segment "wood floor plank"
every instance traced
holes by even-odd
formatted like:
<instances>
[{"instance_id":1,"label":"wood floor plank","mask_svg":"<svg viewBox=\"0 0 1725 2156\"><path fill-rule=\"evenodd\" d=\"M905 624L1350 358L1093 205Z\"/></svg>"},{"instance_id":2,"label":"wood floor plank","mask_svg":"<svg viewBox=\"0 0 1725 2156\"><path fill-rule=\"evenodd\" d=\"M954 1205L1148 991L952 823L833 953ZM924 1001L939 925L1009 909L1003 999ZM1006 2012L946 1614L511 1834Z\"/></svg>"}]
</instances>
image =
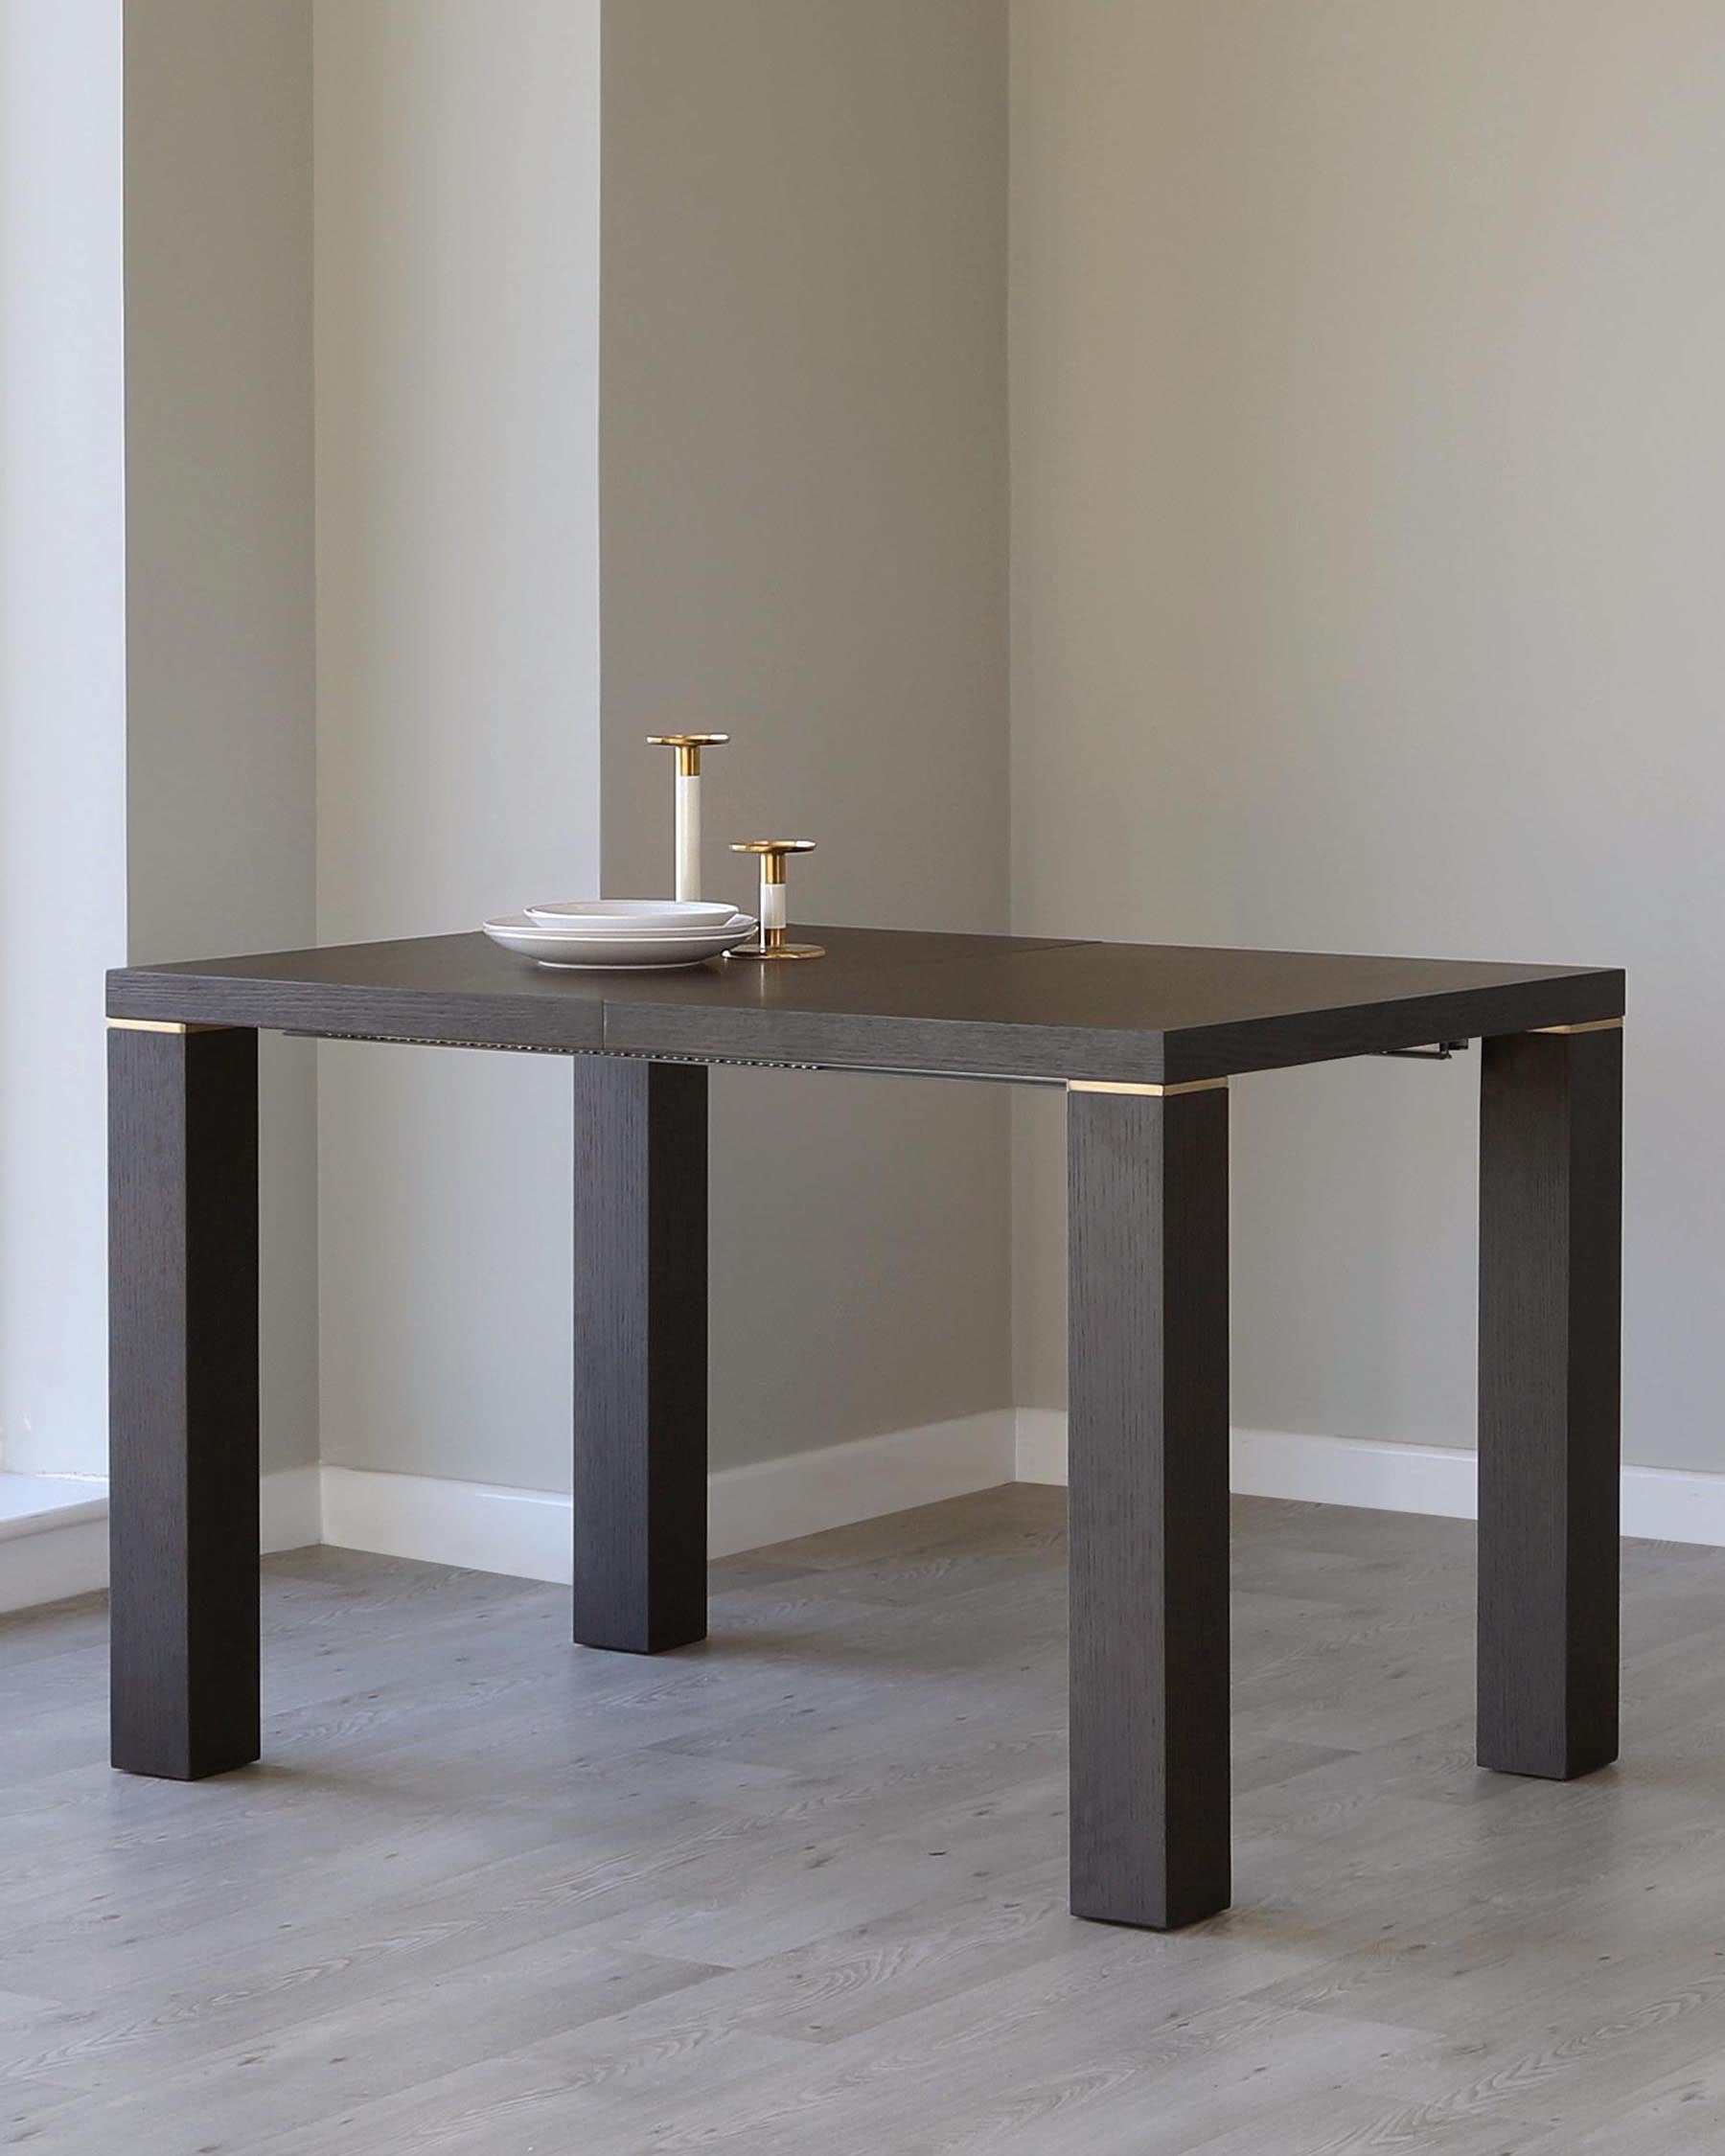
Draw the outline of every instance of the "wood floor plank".
<instances>
[{"instance_id":1,"label":"wood floor plank","mask_svg":"<svg viewBox=\"0 0 1725 2156\"><path fill-rule=\"evenodd\" d=\"M72 2156L118 2145L137 2156L508 2156L578 2145L586 2156L719 2150L788 2156L1342 2156L1408 2146L1435 2156L1698 2156L1725 2145L1725 1552L1625 1545L1624 1757L1606 1774L1564 1785L1483 1775L1471 1759L1471 1544L1466 1525L1243 1500L1235 1505L1235 1907L1172 1938L1077 1924L1066 1912L1063 1493L1015 1486L715 1566L707 1642L651 1662L571 1649L560 1589L342 1552L297 1552L264 1566L265 1765L195 1787L113 1775L104 1764L100 1605L0 1621L0 2145Z\"/></svg>"}]
</instances>

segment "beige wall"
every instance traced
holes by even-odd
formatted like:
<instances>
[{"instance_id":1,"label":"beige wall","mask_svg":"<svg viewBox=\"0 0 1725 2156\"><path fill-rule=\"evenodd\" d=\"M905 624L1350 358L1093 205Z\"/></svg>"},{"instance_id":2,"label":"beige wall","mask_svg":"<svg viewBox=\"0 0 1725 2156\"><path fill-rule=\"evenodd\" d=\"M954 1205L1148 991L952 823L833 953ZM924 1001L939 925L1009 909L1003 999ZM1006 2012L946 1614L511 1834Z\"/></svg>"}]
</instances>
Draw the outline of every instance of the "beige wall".
<instances>
[{"instance_id":1,"label":"beige wall","mask_svg":"<svg viewBox=\"0 0 1725 2156\"><path fill-rule=\"evenodd\" d=\"M820 839L795 884L804 919L1000 927L1026 930L1624 962L1631 971L1625 1439L1638 1459L1712 1466L1725 1374L1712 1349L1724 1177L1702 1099L1717 1030L1705 998L1717 888L1721 239L1723 39L1702 0L1529 0L1527 5L1015 0L1008 188L1003 11L991 0L612 0L604 11L604 256L599 260L599 0L318 0L313 66L305 1L158 0L127 11L132 955L458 927L536 892L666 883L669 770L638 737L668 722L729 727L707 787L712 887L748 893L724 839L773 823ZM742 1071L715 1075L714 1442L721 1464L1003 1404L1054 1404L1064 1382L1058 1102L1021 1101L1013 1243L1001 1093ZM332 1460L556 1487L567 1475L567 1084L555 1063L328 1047L321 1081L323 1448ZM1236 1420L1261 1426L1464 1443L1471 1436L1475 1067L1367 1064L1247 1081L1236 1089ZM311 1091L292 1047L271 1055L269 1464L310 1455ZM311 917L310 289L316 298L317 906ZM1011 360L1011 801L1005 722L1007 344ZM307 212L314 74L316 264Z\"/></svg>"},{"instance_id":2,"label":"beige wall","mask_svg":"<svg viewBox=\"0 0 1725 2156\"><path fill-rule=\"evenodd\" d=\"M134 956L464 928L488 910L600 884L597 592L598 10L537 0L343 0L243 10L175 0L133 14L133 697ZM840 920L1004 922L1004 14L989 3L926 11L871 5L758 8L739 44L734 13L632 7L613 38L608 557L610 885L661 885L668 771L635 741L661 703L706 700L746 721L710 791L715 847L739 814L809 825L822 840L806 899ZM266 1465L309 1456L317 1418L330 1461L554 1488L568 1475L568 1074L553 1062L330 1046L318 1051L316 1179L303 1171L314 1100L292 1045L269 1050L270 1238L316 1236L321 1378L310 1268L276 1257L274 1393L301 1380ZM1007 1398L1005 1123L997 1094L759 1076L716 1081L715 1457L731 1460L999 1406ZM724 156L722 188L700 178L703 147ZM726 204L751 230L725 253Z\"/></svg>"},{"instance_id":3,"label":"beige wall","mask_svg":"<svg viewBox=\"0 0 1725 2156\"><path fill-rule=\"evenodd\" d=\"M329 942L461 929L534 898L593 888L598 873L597 532L596 527L598 5L595 0L320 0L315 10L318 730L318 937ZM552 1488L568 1483L571 1110L567 1066L552 1058L332 1045L319 1049L323 1457L335 1463Z\"/></svg>"},{"instance_id":4,"label":"beige wall","mask_svg":"<svg viewBox=\"0 0 1725 2156\"><path fill-rule=\"evenodd\" d=\"M1452 0L1440 8L1334 0L1117 5L1112 0L1015 0L1014 15L1014 897L1021 930L1626 964L1632 1010L1627 1084L1626 1451L1640 1461L1718 1468L1725 1383L1715 1313L1725 1294L1725 1169L1710 1096L1725 1023L1708 994L1721 908L1721 484L1725 479L1725 35L1712 0ZM1250 1081L1235 1089L1235 1419L1250 1426L1471 1442L1476 1057L1438 1068L1370 1062ZM1058 1135L1031 1103L1021 1162L1020 1399L1061 1397Z\"/></svg>"},{"instance_id":5,"label":"beige wall","mask_svg":"<svg viewBox=\"0 0 1725 2156\"><path fill-rule=\"evenodd\" d=\"M310 11L308 0L133 0L125 8L126 845L128 957L134 962L299 946L314 939ZM268 1469L312 1460L317 1455L314 1066L309 1045L269 1038L262 1049L263 1459Z\"/></svg>"},{"instance_id":6,"label":"beige wall","mask_svg":"<svg viewBox=\"0 0 1725 2156\"><path fill-rule=\"evenodd\" d=\"M602 487L606 886L644 894L669 888L671 768L642 736L671 726L732 731L705 779L707 889L743 901L754 888L749 866L724 850L735 837L810 835L820 850L793 868L793 916L835 923L997 929L1006 919L1005 11L994 0L610 0L605 10ZM1009 1398L1006 1101L997 1089L722 1070L713 1077L713 1458L722 1465L1004 1406Z\"/></svg>"}]
</instances>

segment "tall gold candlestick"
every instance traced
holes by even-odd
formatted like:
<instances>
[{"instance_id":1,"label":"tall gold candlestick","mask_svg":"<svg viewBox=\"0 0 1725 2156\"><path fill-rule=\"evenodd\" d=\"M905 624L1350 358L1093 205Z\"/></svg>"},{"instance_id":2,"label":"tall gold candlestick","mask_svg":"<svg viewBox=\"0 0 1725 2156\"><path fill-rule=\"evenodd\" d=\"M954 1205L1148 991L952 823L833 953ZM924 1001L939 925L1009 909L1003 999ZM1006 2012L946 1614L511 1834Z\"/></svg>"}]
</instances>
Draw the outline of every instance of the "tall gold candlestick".
<instances>
[{"instance_id":1,"label":"tall gold candlestick","mask_svg":"<svg viewBox=\"0 0 1725 2156\"><path fill-rule=\"evenodd\" d=\"M701 779L702 747L724 745L731 739L726 733L670 733L646 737L651 745L673 746L677 751L676 804L676 848L675 897L680 901L701 899Z\"/></svg>"}]
</instances>

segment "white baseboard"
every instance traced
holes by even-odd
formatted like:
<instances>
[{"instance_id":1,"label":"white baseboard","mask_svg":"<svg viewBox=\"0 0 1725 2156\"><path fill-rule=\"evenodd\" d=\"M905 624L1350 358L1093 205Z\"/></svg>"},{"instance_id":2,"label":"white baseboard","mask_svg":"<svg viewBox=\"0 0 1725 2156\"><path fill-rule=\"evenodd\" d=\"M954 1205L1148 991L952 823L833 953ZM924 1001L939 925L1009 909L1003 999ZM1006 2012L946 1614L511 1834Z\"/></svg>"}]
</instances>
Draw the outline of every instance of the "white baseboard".
<instances>
[{"instance_id":1,"label":"white baseboard","mask_svg":"<svg viewBox=\"0 0 1725 2156\"><path fill-rule=\"evenodd\" d=\"M322 1465L264 1475L260 1485L261 1545L265 1553L322 1544L567 1584L571 1575L571 1500L566 1494ZM998 1485L1014 1479L1017 1431L1012 1411L1002 1410L720 1471L708 1479L709 1549L719 1557ZM39 1513L19 1503L17 1520L0 1515L0 1613L31 1607L103 1589L107 1583L106 1488L94 1482L79 1486L80 1502Z\"/></svg>"},{"instance_id":2,"label":"white baseboard","mask_svg":"<svg viewBox=\"0 0 1725 2156\"><path fill-rule=\"evenodd\" d=\"M105 1590L108 1579L107 1485L98 1478L60 1479L0 1476L0 1485L35 1484L34 1502L7 1502L16 1493L0 1486L0 1615ZM260 1487L261 1546L266 1553L316 1544L321 1540L320 1471L315 1465L262 1477Z\"/></svg>"},{"instance_id":3,"label":"white baseboard","mask_svg":"<svg viewBox=\"0 0 1725 2156\"><path fill-rule=\"evenodd\" d=\"M1471 1450L1235 1428L1230 1436L1230 1486L1236 1494L1462 1519L1477 1517L1477 1459ZM1725 1475L1668 1470L1630 1464L1622 1475L1622 1532L1631 1537L1725 1548ZM1017 1479L1063 1485L1067 1479L1067 1417L1063 1411L1021 1410L1018 1413Z\"/></svg>"},{"instance_id":4,"label":"white baseboard","mask_svg":"<svg viewBox=\"0 0 1725 2156\"><path fill-rule=\"evenodd\" d=\"M0 1613L13 1612L91 1592L105 1585L107 1573L106 1482L93 1478L52 1477L9 1473L0 1475Z\"/></svg>"},{"instance_id":5,"label":"white baseboard","mask_svg":"<svg viewBox=\"0 0 1725 2156\"><path fill-rule=\"evenodd\" d=\"M328 1546L540 1580L568 1582L571 1576L571 1501L567 1495L413 1475L356 1470L326 1464L322 1471L323 1540Z\"/></svg>"},{"instance_id":6,"label":"white baseboard","mask_svg":"<svg viewBox=\"0 0 1725 2156\"><path fill-rule=\"evenodd\" d=\"M1475 1517L1476 1460L1469 1451L1235 1428L1230 1442L1230 1488L1237 1494L1460 1518ZM1064 1485L1067 1480L1067 1416L1064 1411L1021 1409L1018 1412L1017 1478L1020 1481Z\"/></svg>"},{"instance_id":7,"label":"white baseboard","mask_svg":"<svg viewBox=\"0 0 1725 2156\"><path fill-rule=\"evenodd\" d=\"M1016 1456L1015 1419L1010 1411L997 1411L875 1436L717 1472L708 1482L709 1554L719 1557L1012 1481ZM333 1546L567 1584L571 1577L571 1502L569 1495L326 1465L322 1471L323 1540Z\"/></svg>"},{"instance_id":8,"label":"white baseboard","mask_svg":"<svg viewBox=\"0 0 1725 2156\"><path fill-rule=\"evenodd\" d=\"M27 1536L9 1539L0 1548L0 1614L12 1613L102 1590L107 1585L107 1524L104 1518L38 1528Z\"/></svg>"},{"instance_id":9,"label":"white baseboard","mask_svg":"<svg viewBox=\"0 0 1725 2156\"><path fill-rule=\"evenodd\" d=\"M1016 1472L1016 1419L1011 1410L1001 1410L860 1439L718 1472L709 1479L708 1525L710 1553L723 1556L1012 1482Z\"/></svg>"},{"instance_id":10,"label":"white baseboard","mask_svg":"<svg viewBox=\"0 0 1725 2156\"><path fill-rule=\"evenodd\" d=\"M1633 1465L1623 1469L1622 1491L1622 1532L1629 1537L1725 1548L1725 1475L1670 1470Z\"/></svg>"},{"instance_id":11,"label":"white baseboard","mask_svg":"<svg viewBox=\"0 0 1725 2156\"><path fill-rule=\"evenodd\" d=\"M720 1471L708 1479L709 1548L723 1556L1013 1481L1063 1484L1067 1477L1067 1419L1063 1411L1002 1410ZM570 1579L571 1502L568 1495L324 1465L266 1475L260 1488L262 1546L266 1552L323 1544L566 1584ZM1231 1487L1240 1494L1458 1518L1475 1517L1475 1455L1465 1450L1238 1429L1231 1435ZM106 1485L88 1482L47 1510L0 1508L0 1614L101 1590L107 1578ZM1630 1465L1622 1475L1622 1531L1629 1536L1725 1548L1725 1476Z\"/></svg>"},{"instance_id":12,"label":"white baseboard","mask_svg":"<svg viewBox=\"0 0 1725 2156\"><path fill-rule=\"evenodd\" d=\"M266 1554L318 1545L322 1540L321 1469L316 1463L262 1477L260 1488L260 1527L262 1551Z\"/></svg>"},{"instance_id":13,"label":"white baseboard","mask_svg":"<svg viewBox=\"0 0 1725 2156\"><path fill-rule=\"evenodd\" d=\"M1063 1411L1020 1408L1016 1412L1015 1479L1022 1482L1065 1486L1067 1479L1067 1413Z\"/></svg>"}]
</instances>

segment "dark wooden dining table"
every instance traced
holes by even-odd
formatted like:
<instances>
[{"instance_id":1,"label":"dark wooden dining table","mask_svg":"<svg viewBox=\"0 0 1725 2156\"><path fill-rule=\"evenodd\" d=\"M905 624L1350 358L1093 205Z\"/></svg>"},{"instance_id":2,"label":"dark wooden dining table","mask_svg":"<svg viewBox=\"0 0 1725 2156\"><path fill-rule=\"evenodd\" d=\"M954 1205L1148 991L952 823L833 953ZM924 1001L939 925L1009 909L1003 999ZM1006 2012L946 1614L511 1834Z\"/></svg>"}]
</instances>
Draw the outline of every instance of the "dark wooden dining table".
<instances>
[{"instance_id":1,"label":"dark wooden dining table","mask_svg":"<svg viewBox=\"0 0 1725 2156\"><path fill-rule=\"evenodd\" d=\"M1612 970L816 927L825 959L781 966L724 961L671 972L551 971L468 933L117 970L110 976L112 1761L134 1774L196 1779L259 1758L257 1036L261 1031L569 1056L574 1117L573 1638L587 1648L656 1654L705 1636L707 1067L745 1065L1059 1086L1066 1090L1070 1189L1070 1906L1084 1917L1165 1929L1229 1904L1229 1079L1239 1074L1470 1041L1481 1044L1478 1758L1498 1772L1569 1779L1617 1756L1622 973Z\"/></svg>"}]
</instances>

